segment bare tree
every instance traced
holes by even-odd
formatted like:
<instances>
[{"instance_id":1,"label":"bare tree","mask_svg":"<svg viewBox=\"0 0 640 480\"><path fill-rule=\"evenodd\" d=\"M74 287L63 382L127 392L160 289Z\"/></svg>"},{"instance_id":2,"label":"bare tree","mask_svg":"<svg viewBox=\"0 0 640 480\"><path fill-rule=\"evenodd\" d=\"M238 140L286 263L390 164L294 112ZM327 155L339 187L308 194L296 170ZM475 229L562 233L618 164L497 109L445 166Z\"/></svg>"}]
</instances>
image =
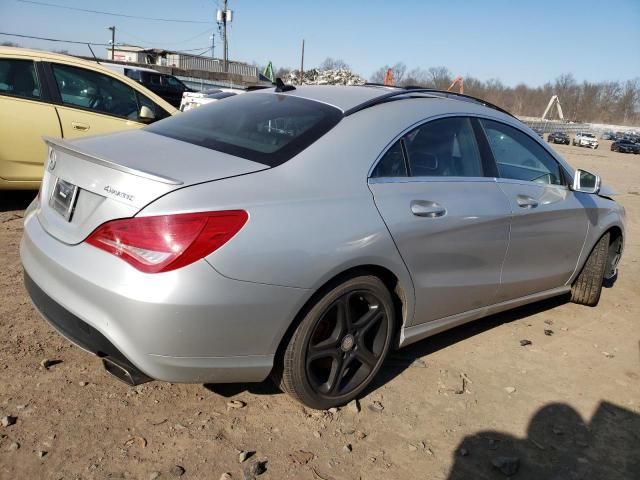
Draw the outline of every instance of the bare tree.
<instances>
[{"instance_id":1,"label":"bare tree","mask_svg":"<svg viewBox=\"0 0 640 480\"><path fill-rule=\"evenodd\" d=\"M275 71L274 78L279 78L283 79L293 70L289 67L280 67Z\"/></svg>"},{"instance_id":2,"label":"bare tree","mask_svg":"<svg viewBox=\"0 0 640 480\"><path fill-rule=\"evenodd\" d=\"M397 85L400 85L403 80L404 77L407 69L407 66L402 62L398 62L391 67L393 72L394 78L394 80Z\"/></svg>"},{"instance_id":3,"label":"bare tree","mask_svg":"<svg viewBox=\"0 0 640 480\"><path fill-rule=\"evenodd\" d=\"M446 90L450 85L452 81L452 76L450 71L445 67L441 66L439 67L432 67L427 70L430 82L429 86L438 89L442 90Z\"/></svg>"},{"instance_id":4,"label":"bare tree","mask_svg":"<svg viewBox=\"0 0 640 480\"><path fill-rule=\"evenodd\" d=\"M553 94L559 96L566 119L585 122L634 125L640 125L640 77L624 82L577 83L571 73L561 75L553 81L538 87L530 87L523 83L508 88L498 79L482 81L467 75L464 80L466 94L480 98L497 105L516 115L540 117ZM393 70L396 86L417 85L441 89L447 89L452 80L452 74L446 67L414 68L407 72L405 64L399 63L393 66L386 65L375 71L370 80L378 83L382 83L389 68Z\"/></svg>"},{"instance_id":5,"label":"bare tree","mask_svg":"<svg viewBox=\"0 0 640 480\"><path fill-rule=\"evenodd\" d=\"M344 60L340 59L333 59L332 57L328 57L320 64L319 68L320 70L341 69L350 69L350 67Z\"/></svg>"}]
</instances>

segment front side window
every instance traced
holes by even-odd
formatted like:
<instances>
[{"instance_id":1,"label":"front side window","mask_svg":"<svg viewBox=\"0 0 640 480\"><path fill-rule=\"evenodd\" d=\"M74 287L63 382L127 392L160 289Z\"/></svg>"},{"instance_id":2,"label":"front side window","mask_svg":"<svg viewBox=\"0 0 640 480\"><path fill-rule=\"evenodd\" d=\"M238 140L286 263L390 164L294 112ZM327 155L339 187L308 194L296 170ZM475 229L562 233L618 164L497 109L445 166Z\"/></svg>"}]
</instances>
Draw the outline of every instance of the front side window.
<instances>
[{"instance_id":1,"label":"front side window","mask_svg":"<svg viewBox=\"0 0 640 480\"><path fill-rule=\"evenodd\" d=\"M137 120L139 109L135 90L127 85L116 79L107 75L87 69L58 64L52 64L53 71L63 104L76 107L80 107L97 112L133 120Z\"/></svg>"},{"instance_id":2,"label":"front side window","mask_svg":"<svg viewBox=\"0 0 640 480\"><path fill-rule=\"evenodd\" d=\"M28 60L0 59L0 95L6 95L32 99L40 99L40 90L34 64L34 61Z\"/></svg>"},{"instance_id":3,"label":"front side window","mask_svg":"<svg viewBox=\"0 0 640 480\"><path fill-rule=\"evenodd\" d=\"M523 132L513 127L494 121L482 119L480 120L485 132L492 152L495 159L500 177L505 178L554 185L563 185L563 179L559 165L553 157L538 143Z\"/></svg>"},{"instance_id":4,"label":"front side window","mask_svg":"<svg viewBox=\"0 0 640 480\"><path fill-rule=\"evenodd\" d=\"M273 167L285 162L306 148L334 127L342 118L342 112L337 108L318 102L288 95L253 92L234 96L221 101L216 101L184 114L175 116L149 126L145 130L182 141L265 164Z\"/></svg>"}]
</instances>

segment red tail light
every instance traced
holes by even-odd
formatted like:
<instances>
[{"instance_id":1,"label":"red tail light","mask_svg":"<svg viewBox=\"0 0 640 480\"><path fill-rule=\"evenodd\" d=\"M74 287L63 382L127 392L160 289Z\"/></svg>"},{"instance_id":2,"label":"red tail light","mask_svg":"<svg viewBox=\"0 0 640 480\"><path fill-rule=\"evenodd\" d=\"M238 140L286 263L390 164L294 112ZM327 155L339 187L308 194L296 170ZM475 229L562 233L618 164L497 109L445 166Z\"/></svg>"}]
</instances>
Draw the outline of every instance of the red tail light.
<instances>
[{"instance_id":1,"label":"red tail light","mask_svg":"<svg viewBox=\"0 0 640 480\"><path fill-rule=\"evenodd\" d=\"M139 217L110 221L100 226L87 238L86 242L96 247L118 256L139 270L148 273L166 272L183 267L205 257L229 241L244 225L248 218L247 212L242 210L182 214L150 217Z\"/></svg>"}]
</instances>

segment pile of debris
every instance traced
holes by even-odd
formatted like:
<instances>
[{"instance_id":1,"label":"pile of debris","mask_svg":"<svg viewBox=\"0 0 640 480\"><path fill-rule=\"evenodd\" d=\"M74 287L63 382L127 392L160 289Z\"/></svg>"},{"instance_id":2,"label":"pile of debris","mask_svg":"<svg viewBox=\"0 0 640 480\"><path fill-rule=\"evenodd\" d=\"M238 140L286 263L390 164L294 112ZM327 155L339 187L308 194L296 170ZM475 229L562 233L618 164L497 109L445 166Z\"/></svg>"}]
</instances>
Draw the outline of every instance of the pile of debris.
<instances>
[{"instance_id":1,"label":"pile of debris","mask_svg":"<svg viewBox=\"0 0 640 480\"><path fill-rule=\"evenodd\" d=\"M306 85L363 85L366 81L358 75L353 73L348 69L331 69L327 70L312 69L304 71L303 84ZM300 85L300 76L299 71L292 70L282 79L285 84Z\"/></svg>"}]
</instances>

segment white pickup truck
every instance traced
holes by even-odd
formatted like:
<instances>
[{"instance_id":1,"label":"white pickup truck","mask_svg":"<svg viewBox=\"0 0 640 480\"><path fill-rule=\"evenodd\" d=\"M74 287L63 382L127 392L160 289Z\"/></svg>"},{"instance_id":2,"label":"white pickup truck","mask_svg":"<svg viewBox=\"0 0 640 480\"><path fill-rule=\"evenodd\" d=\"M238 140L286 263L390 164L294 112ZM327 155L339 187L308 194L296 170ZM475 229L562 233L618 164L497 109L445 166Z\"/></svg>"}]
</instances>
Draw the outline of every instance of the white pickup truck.
<instances>
[{"instance_id":1,"label":"white pickup truck","mask_svg":"<svg viewBox=\"0 0 640 480\"><path fill-rule=\"evenodd\" d=\"M573 146L588 147L594 149L598 149L599 144L595 135L591 133L581 132L577 132L575 136L572 141Z\"/></svg>"}]
</instances>

